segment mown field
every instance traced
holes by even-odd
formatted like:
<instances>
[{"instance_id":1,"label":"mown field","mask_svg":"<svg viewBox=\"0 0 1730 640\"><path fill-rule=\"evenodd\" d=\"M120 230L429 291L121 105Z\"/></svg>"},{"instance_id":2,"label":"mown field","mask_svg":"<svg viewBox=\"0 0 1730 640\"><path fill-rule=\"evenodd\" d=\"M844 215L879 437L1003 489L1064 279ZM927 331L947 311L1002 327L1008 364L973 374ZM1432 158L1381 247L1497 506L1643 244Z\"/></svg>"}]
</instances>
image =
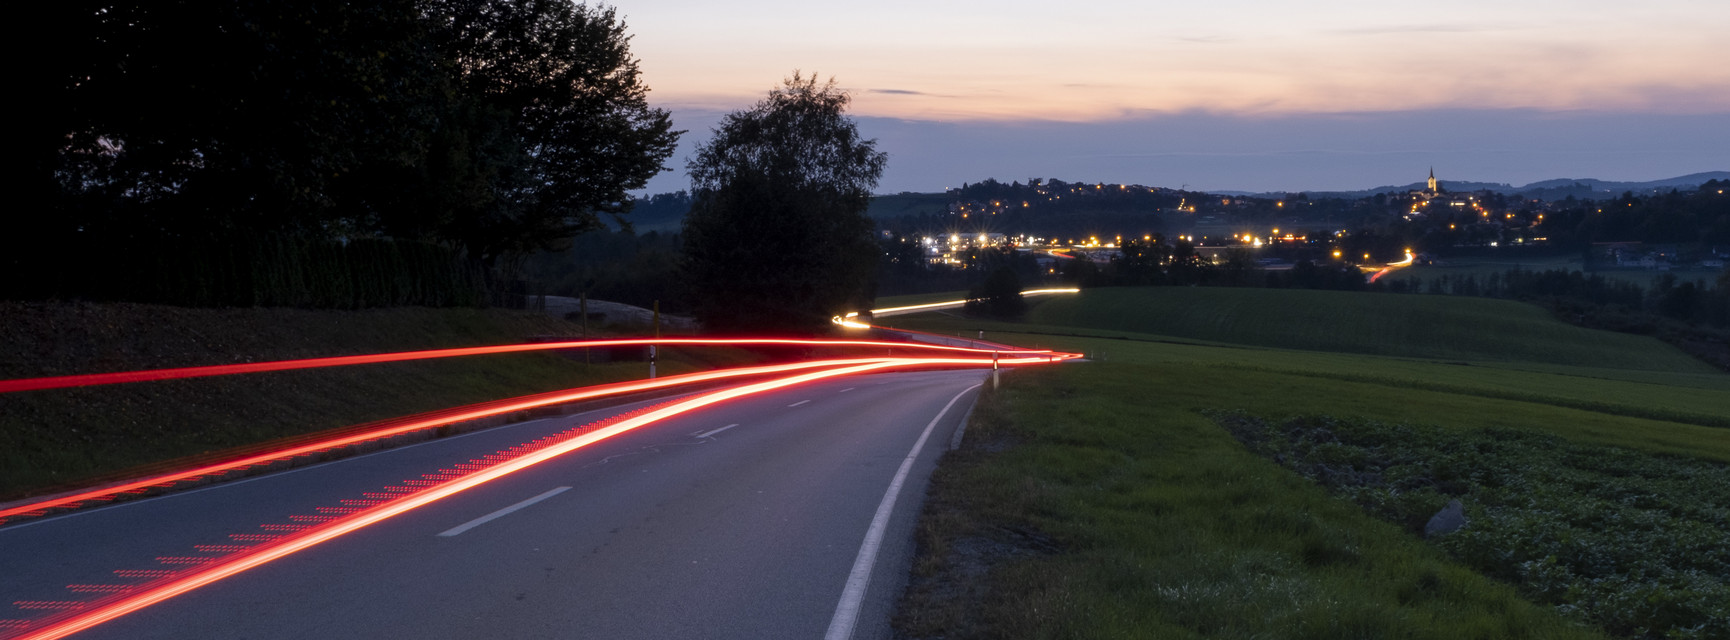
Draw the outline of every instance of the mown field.
<instances>
[{"instance_id":1,"label":"mown field","mask_svg":"<svg viewBox=\"0 0 1730 640\"><path fill-rule=\"evenodd\" d=\"M1642 337L1589 330L1557 322L1538 306L1503 300L1466 300L1451 296L1403 295L1367 296L1350 292L1274 289L1167 287L1114 290L1111 295L1063 296L1038 305L1026 318L1029 324L1108 329L1268 347L1452 360L1573 365L1603 368L1704 373L1712 368L1656 341Z\"/></svg>"},{"instance_id":2,"label":"mown field","mask_svg":"<svg viewBox=\"0 0 1730 640\"><path fill-rule=\"evenodd\" d=\"M1036 303L1024 322L989 322L938 314L886 319L885 324L1084 352L1092 361L1016 372L982 400L963 446L940 466L920 529L921 552L897 628L911 638L1307 637L1726 637L1730 612L1717 604L1730 570L1730 538L1722 518L1730 507L1730 378L1653 339L1579 329L1550 319L1538 308L1492 300L1306 291L1168 288L1095 290ZM1461 532L1425 539L1421 524L1456 498L1470 522ZM1689 540L1687 558L1661 552L1667 541ZM1264 425L1280 438L1254 436L1243 424Z\"/></svg>"},{"instance_id":3,"label":"mown field","mask_svg":"<svg viewBox=\"0 0 1730 640\"><path fill-rule=\"evenodd\" d=\"M1388 277L1399 280L1415 277L1426 281L1446 276L1456 278L1471 275L1481 283L1490 274L1500 275L1512 270L1540 272L1552 270L1569 271L1583 271L1583 261L1577 256L1572 257L1560 256L1539 258L1528 260L1511 260L1503 258L1459 258L1432 265L1417 265L1392 272ZM1698 281L1710 285L1721 273L1707 270L1680 270L1665 272L1641 269L1600 269L1586 273L1587 276L1601 276L1608 280L1629 282L1650 290L1666 274L1674 276L1678 282Z\"/></svg>"},{"instance_id":4,"label":"mown field","mask_svg":"<svg viewBox=\"0 0 1730 640\"><path fill-rule=\"evenodd\" d=\"M646 376L645 362L586 362L581 354L529 353L14 393L0 396L0 500L21 497L137 467L382 419L494 399ZM290 309L194 309L151 305L52 303L0 304L0 378L20 378L511 343L549 336L579 337L582 327L541 314L495 310L403 308L366 311L309 311ZM742 362L743 354L685 353L674 350L663 357L659 371L668 374L713 367L710 357Z\"/></svg>"}]
</instances>

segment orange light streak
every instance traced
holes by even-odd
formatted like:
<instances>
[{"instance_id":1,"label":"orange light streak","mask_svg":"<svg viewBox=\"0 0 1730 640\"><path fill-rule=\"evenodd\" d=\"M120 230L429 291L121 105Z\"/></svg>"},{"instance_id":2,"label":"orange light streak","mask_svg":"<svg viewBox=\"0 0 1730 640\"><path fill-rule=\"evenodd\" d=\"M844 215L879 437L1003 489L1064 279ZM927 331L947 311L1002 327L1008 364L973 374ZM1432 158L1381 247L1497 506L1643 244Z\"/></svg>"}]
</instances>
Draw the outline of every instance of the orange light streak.
<instances>
[{"instance_id":1,"label":"orange light streak","mask_svg":"<svg viewBox=\"0 0 1730 640\"><path fill-rule=\"evenodd\" d=\"M344 513L335 519L311 525L285 537L269 541L226 557L214 558L206 565L189 568L184 576L177 573L164 584L137 593L123 592L89 610L70 612L44 620L49 625L18 637L22 640L46 640L62 638L93 627L427 505L626 432L723 401L828 378L887 369L950 365L985 366L993 361L979 358L883 358L831 362L831 368L721 390L684 400L596 429L584 432L562 442L505 460L499 453L479 460L500 460L489 466L474 464L457 467L478 467L468 473L370 507L320 508ZM1050 362L1072 353L999 360L999 364L1036 364Z\"/></svg>"},{"instance_id":2,"label":"orange light streak","mask_svg":"<svg viewBox=\"0 0 1730 640\"><path fill-rule=\"evenodd\" d=\"M948 301L872 310L873 316L884 315L896 315L951 306L959 306L964 304L966 300ZM1077 293L1081 289L1073 288L1060 288L1058 289L1049 289L1031 290L1020 292L1024 296L1063 293Z\"/></svg>"},{"instance_id":3,"label":"orange light streak","mask_svg":"<svg viewBox=\"0 0 1730 640\"><path fill-rule=\"evenodd\" d=\"M989 350L864 340L778 339L752 338L718 339L686 338L634 338L623 339L521 344L401 352L235 364L4 380L0 380L0 393L61 388L265 372L481 355L565 349L625 346L735 346L760 345L904 347L969 352L980 352Z\"/></svg>"}]
</instances>

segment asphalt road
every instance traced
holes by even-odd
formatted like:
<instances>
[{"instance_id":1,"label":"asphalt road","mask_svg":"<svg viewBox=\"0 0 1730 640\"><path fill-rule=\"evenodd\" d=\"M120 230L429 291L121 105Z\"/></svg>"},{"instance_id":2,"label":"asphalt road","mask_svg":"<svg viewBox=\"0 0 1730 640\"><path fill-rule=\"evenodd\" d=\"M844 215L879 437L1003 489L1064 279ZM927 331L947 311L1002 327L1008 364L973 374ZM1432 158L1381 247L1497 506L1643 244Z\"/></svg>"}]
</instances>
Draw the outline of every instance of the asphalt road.
<instances>
[{"instance_id":1,"label":"asphalt road","mask_svg":"<svg viewBox=\"0 0 1730 640\"><path fill-rule=\"evenodd\" d=\"M945 405L960 396L930 434L899 495L861 606L854 639L888 638L890 616L911 564L912 532L928 476L987 374L975 370L878 374L830 380L727 402L635 431L91 629L78 638L822 638L831 623L866 534L899 467ZM231 544L230 534L250 532L383 487L607 415L595 412L500 428L238 482L0 528L0 619L36 616L11 606L13 602L77 600L66 585L115 583L114 570L162 568L162 558L197 557L196 545Z\"/></svg>"}]
</instances>

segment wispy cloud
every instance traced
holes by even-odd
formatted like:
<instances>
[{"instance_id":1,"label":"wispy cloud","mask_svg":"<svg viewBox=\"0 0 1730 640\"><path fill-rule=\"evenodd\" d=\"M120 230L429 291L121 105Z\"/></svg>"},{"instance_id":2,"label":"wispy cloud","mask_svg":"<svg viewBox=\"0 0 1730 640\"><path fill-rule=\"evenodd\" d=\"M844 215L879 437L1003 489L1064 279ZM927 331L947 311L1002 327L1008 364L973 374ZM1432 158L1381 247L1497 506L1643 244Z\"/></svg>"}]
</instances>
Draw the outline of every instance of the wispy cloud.
<instances>
[{"instance_id":1,"label":"wispy cloud","mask_svg":"<svg viewBox=\"0 0 1730 640\"><path fill-rule=\"evenodd\" d=\"M1470 24L1409 24L1407 25L1387 25L1328 30L1324 32L1333 35L1358 36L1368 36L1424 33L1468 34L1516 30L1510 27L1498 27Z\"/></svg>"},{"instance_id":2,"label":"wispy cloud","mask_svg":"<svg viewBox=\"0 0 1730 640\"><path fill-rule=\"evenodd\" d=\"M867 89L866 91L870 93L875 93L895 95L924 96L930 96L934 95L926 92L900 89Z\"/></svg>"},{"instance_id":3,"label":"wispy cloud","mask_svg":"<svg viewBox=\"0 0 1730 640\"><path fill-rule=\"evenodd\" d=\"M1179 36L1168 38L1174 41L1199 44L1222 44L1236 42L1239 38L1217 35L1208 35L1206 36Z\"/></svg>"}]
</instances>

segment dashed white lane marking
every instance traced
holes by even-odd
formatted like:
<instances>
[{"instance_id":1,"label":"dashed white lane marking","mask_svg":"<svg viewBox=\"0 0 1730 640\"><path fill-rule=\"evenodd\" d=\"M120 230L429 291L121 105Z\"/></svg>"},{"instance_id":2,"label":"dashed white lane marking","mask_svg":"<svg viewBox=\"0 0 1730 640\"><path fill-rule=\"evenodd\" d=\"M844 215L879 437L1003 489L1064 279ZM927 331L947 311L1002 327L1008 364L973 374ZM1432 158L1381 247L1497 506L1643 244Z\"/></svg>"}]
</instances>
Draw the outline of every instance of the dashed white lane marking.
<instances>
[{"instance_id":1,"label":"dashed white lane marking","mask_svg":"<svg viewBox=\"0 0 1730 640\"><path fill-rule=\"evenodd\" d=\"M695 434L695 437L700 438L707 438L724 431L739 426L739 424L737 423L732 424L709 431Z\"/></svg>"},{"instance_id":2,"label":"dashed white lane marking","mask_svg":"<svg viewBox=\"0 0 1730 640\"><path fill-rule=\"evenodd\" d=\"M439 537L451 537L459 535L469 530L491 521L533 505L572 488L568 486L561 486L523 501L491 513L448 530L438 534Z\"/></svg>"},{"instance_id":3,"label":"dashed white lane marking","mask_svg":"<svg viewBox=\"0 0 1730 640\"><path fill-rule=\"evenodd\" d=\"M853 390L857 387L848 387L850 388L843 389L838 392L839 393L845 393Z\"/></svg>"},{"instance_id":4,"label":"dashed white lane marking","mask_svg":"<svg viewBox=\"0 0 1730 640\"><path fill-rule=\"evenodd\" d=\"M825 640L849 640L854 632L860 610L886 529L902 486L920 452L937 424L962 397L983 384L976 384L962 391L952 398L925 428L900 466L884 496L869 527L847 581L841 598L825 636Z\"/></svg>"},{"instance_id":5,"label":"dashed white lane marking","mask_svg":"<svg viewBox=\"0 0 1730 640\"><path fill-rule=\"evenodd\" d=\"M788 405L789 408L796 407L806 404L810 402L810 400L803 400L798 402Z\"/></svg>"}]
</instances>

